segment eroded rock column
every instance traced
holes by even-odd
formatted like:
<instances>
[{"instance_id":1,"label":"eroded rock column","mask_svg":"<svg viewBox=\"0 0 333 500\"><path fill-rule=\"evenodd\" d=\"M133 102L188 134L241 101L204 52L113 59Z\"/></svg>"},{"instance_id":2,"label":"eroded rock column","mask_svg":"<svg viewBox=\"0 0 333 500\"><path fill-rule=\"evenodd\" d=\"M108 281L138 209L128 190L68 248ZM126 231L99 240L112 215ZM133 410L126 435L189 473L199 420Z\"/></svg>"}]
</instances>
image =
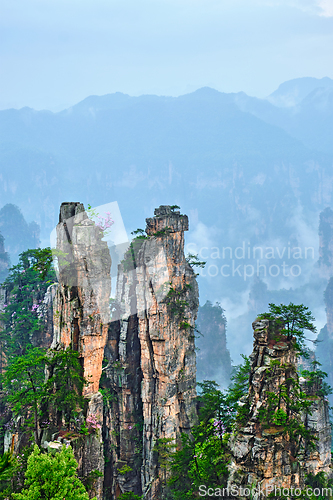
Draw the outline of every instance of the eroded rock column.
<instances>
[{"instance_id":1,"label":"eroded rock column","mask_svg":"<svg viewBox=\"0 0 333 500\"><path fill-rule=\"evenodd\" d=\"M83 370L83 374L88 383L84 390L84 394L89 400L87 417L95 417L102 425L103 417L103 401L102 394L98 392L102 369L102 365L110 320L109 302L111 289L111 281L110 274L111 260L107 243L102 241L103 233L88 217L81 203L62 203L60 210L59 223L56 228L57 234L57 247L55 253L58 259L59 281L53 304L53 316L54 332L52 348L70 347L79 353ZM104 471L104 463L102 433L100 429L96 429L95 433L86 437L82 446L74 449L79 466L79 475L84 476L95 470ZM103 476L97 480L95 487L95 494L98 500L103 499Z\"/></svg>"},{"instance_id":2,"label":"eroded rock column","mask_svg":"<svg viewBox=\"0 0 333 500\"><path fill-rule=\"evenodd\" d=\"M254 336L254 348L250 358L252 362L249 392L241 401L240 415L242 415L230 440L230 445L232 457L228 487L231 491L232 486L253 489L253 498L257 500L261 498L257 492L261 491L264 496L275 490L270 488L304 488L304 473L330 472L330 431L328 413L328 404L324 398L309 392L307 397L312 406L307 412L294 416L299 422L303 422L307 429L314 431L314 436L320 437L313 452L305 441L300 441L296 431L292 439L285 427L285 418L292 416L286 404L286 398L297 398L292 388L300 389L297 368L297 356L293 346L293 339L288 340L285 336L280 335L280 331L272 321L264 319L253 322ZM274 419L269 420L266 412L270 410L272 414L280 407L280 413L275 415ZM274 395L281 395L275 402ZM240 500L247 497L240 495ZM283 387L285 392L280 391Z\"/></svg>"},{"instance_id":3,"label":"eroded rock column","mask_svg":"<svg viewBox=\"0 0 333 500\"><path fill-rule=\"evenodd\" d=\"M110 269L111 261L107 243L102 241L103 233L87 216L81 203L63 203L60 210L59 223L57 227L57 254L59 270L59 284L53 306L54 320L54 336L52 348L55 348L58 344L78 351L82 359L83 373L89 384L84 390L86 395L98 392L100 379L102 371L102 364L110 319L109 302L111 287Z\"/></svg>"},{"instance_id":4,"label":"eroded rock column","mask_svg":"<svg viewBox=\"0 0 333 500\"><path fill-rule=\"evenodd\" d=\"M110 465L109 475L113 474L112 493L116 495L123 491L133 491L138 494L144 494L147 500L160 500L167 477L162 456L167 447L178 442L181 432L188 432L196 419L195 397L196 375L194 329L198 306L198 290L195 274L184 257L184 231L188 230L188 218L166 206L161 206L152 218L147 219L146 235L134 240L119 269L115 308L118 320L111 326L106 352L109 359L109 366L106 371L111 388L117 396L117 401L111 404L113 414L117 419L117 424L113 423L114 438L110 442L115 451L112 456L113 470ZM112 418L108 417L111 424Z\"/></svg>"}]
</instances>

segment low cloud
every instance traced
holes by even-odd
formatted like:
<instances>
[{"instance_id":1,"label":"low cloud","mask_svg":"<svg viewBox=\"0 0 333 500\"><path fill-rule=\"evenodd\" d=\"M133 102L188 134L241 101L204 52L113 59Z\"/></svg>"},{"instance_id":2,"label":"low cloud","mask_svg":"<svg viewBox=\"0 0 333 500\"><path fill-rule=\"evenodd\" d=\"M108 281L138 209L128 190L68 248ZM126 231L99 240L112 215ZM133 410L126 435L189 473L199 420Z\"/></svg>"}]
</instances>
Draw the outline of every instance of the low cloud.
<instances>
[{"instance_id":1,"label":"low cloud","mask_svg":"<svg viewBox=\"0 0 333 500\"><path fill-rule=\"evenodd\" d=\"M319 14L325 17L333 17L333 0L319 0L318 3L318 5L322 12Z\"/></svg>"},{"instance_id":2,"label":"low cloud","mask_svg":"<svg viewBox=\"0 0 333 500\"><path fill-rule=\"evenodd\" d=\"M283 6L296 8L301 10L304 12L311 13L319 16L326 17L333 17L333 0L266 0L264 5L275 6Z\"/></svg>"}]
</instances>

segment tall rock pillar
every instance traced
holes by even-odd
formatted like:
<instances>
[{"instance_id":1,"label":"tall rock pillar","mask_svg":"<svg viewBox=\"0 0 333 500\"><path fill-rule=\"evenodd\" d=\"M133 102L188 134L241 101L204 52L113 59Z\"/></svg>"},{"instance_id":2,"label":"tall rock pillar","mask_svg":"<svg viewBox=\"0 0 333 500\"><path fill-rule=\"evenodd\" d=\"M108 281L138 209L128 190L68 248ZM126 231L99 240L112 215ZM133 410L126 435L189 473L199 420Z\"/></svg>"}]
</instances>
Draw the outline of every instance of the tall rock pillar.
<instances>
[{"instance_id":1,"label":"tall rock pillar","mask_svg":"<svg viewBox=\"0 0 333 500\"><path fill-rule=\"evenodd\" d=\"M54 331L53 348L60 344L78 351L82 359L83 373L89 384L85 389L85 394L94 394L98 392L100 379L102 371L102 363L110 319L109 306L109 301L111 290L111 280L110 275L111 259L107 243L102 241L103 233L87 216L81 203L62 203L60 210L59 223L57 227L57 244L59 272L59 283L53 307L54 311Z\"/></svg>"},{"instance_id":2,"label":"tall rock pillar","mask_svg":"<svg viewBox=\"0 0 333 500\"><path fill-rule=\"evenodd\" d=\"M289 490L304 487L304 477L306 473L330 472L330 427L327 402L315 392L308 391L307 399L311 404L309 410L300 414L293 413L293 405L285 403L290 398L297 404L297 394L306 390L305 380L301 380L297 372L297 357L294 347L294 340L281 335L274 321L264 319L253 322L254 336L254 348L250 358L252 362L249 392L241 401L239 422L230 440L231 455L230 472L228 483L230 491L242 488L243 492L252 488L252 499L257 500L273 492L278 497L284 495L279 489ZM301 437L295 426L292 435L286 430L287 419L292 417L320 439L315 443L316 447L313 451ZM249 497L246 493L237 497L242 500Z\"/></svg>"},{"instance_id":3,"label":"tall rock pillar","mask_svg":"<svg viewBox=\"0 0 333 500\"><path fill-rule=\"evenodd\" d=\"M57 236L57 252L59 275L59 284L56 291L53 306L53 316L54 332L52 348L65 347L70 347L78 352L81 360L84 376L88 383L84 390L84 394L89 400L87 417L94 415L102 424L103 417L103 401L102 396L99 392L99 384L102 372L102 365L110 320L109 303L111 288L111 280L110 275L111 259L107 243L102 241L103 233L88 217L81 203L62 203L60 210L59 223L56 228ZM94 470L104 471L102 432L98 430L95 436L91 436L76 453L79 464L80 475L85 476ZM101 500L103 495L103 479L99 477L95 490L97 499Z\"/></svg>"},{"instance_id":4,"label":"tall rock pillar","mask_svg":"<svg viewBox=\"0 0 333 500\"><path fill-rule=\"evenodd\" d=\"M111 325L106 353L110 361L106 373L117 400L112 403L109 419L109 428L113 420L114 438L110 440L113 451L109 472L111 492L116 496L125 491L131 491L144 495L145 500L160 500L166 480L166 471L162 456L169 446L179 442L181 432L188 432L196 419L195 395L196 377L194 330L198 306L198 288L194 272L184 257L184 231L188 230L188 218L168 206L162 206L155 210L155 216L146 220L146 235L134 239L118 271L115 310L119 311L115 322Z\"/></svg>"}]
</instances>

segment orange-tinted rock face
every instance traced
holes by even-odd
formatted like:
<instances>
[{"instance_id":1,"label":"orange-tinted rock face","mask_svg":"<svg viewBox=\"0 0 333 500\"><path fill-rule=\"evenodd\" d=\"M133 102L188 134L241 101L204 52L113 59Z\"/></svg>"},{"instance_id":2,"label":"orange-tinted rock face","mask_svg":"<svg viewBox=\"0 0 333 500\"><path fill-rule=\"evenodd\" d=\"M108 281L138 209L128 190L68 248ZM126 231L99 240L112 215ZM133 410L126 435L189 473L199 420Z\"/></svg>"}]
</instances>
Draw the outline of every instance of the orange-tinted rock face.
<instances>
[{"instance_id":1,"label":"orange-tinted rock face","mask_svg":"<svg viewBox=\"0 0 333 500\"><path fill-rule=\"evenodd\" d=\"M111 459L113 463L109 470L110 488L114 495L120 491L133 491L138 494L144 493L147 500L160 500L166 478L161 456L163 452L162 448L177 442L181 432L188 432L196 418L195 397L196 375L194 341L194 326L198 305L198 291L195 275L184 256L184 232L188 227L187 217L174 212L167 206L155 210L155 217L147 220L147 238L137 239L125 256L124 262L119 266L116 303L118 318L111 326L106 352L110 362L106 372L110 386L117 395L117 401L111 405L111 414L116 417L116 423L109 417L110 424L117 433L112 443L116 450ZM125 464L132 469L125 475L119 472Z\"/></svg>"},{"instance_id":2,"label":"orange-tinted rock face","mask_svg":"<svg viewBox=\"0 0 333 500\"><path fill-rule=\"evenodd\" d=\"M87 415L96 418L102 425L103 419L103 398L99 392L99 385L102 372L102 365L110 320L109 303L111 288L111 280L110 275L111 259L106 242L100 241L104 234L86 215L83 205L79 203L62 203L60 211L59 223L57 227L57 250L59 273L59 283L56 289L53 305L53 341L51 347L56 349L58 346L69 347L79 352L83 369L83 374L89 385L84 388L84 394L89 400ZM80 475L86 476L93 471L99 470L103 476L104 465L102 431L98 429L95 434L86 439L82 446L75 448L75 455L78 462ZM97 500L103 500L103 477L99 477L94 487Z\"/></svg>"},{"instance_id":3,"label":"orange-tinted rock face","mask_svg":"<svg viewBox=\"0 0 333 500\"><path fill-rule=\"evenodd\" d=\"M85 389L85 394L93 394L98 391L100 378L102 370L102 363L107 336L109 321L109 300L111 288L110 270L111 260L106 242L100 241L104 234L86 215L83 205L78 203L62 203L59 221L57 228L57 244L59 268L59 284L53 306L54 320L54 337L52 347L61 344L66 347L70 346L79 352L83 362L84 376L90 384Z\"/></svg>"},{"instance_id":4,"label":"orange-tinted rock face","mask_svg":"<svg viewBox=\"0 0 333 500\"><path fill-rule=\"evenodd\" d=\"M103 424L104 448L107 458L104 482L104 496L117 497L121 492L130 491L140 495L144 493L147 500L159 500L166 479L162 456L165 446L175 445L179 440L181 432L188 432L196 418L195 395L196 379L194 329L198 305L198 289L194 272L184 257L184 231L188 229L188 218L164 206L155 211L155 217L147 220L147 237L136 239L119 267L114 317L110 325L109 301L110 293L110 257L106 243L101 241L102 233L87 217L81 204L77 203L62 204L57 232L57 242L59 269L59 282L53 303L54 325L53 348L59 345L70 346L80 353L85 377L90 383L86 391L92 401L87 412L100 413L101 394L97 398L104 356L109 360L102 386L107 389ZM78 456L81 473L89 473L94 465L88 461L87 450L79 449ZM103 455L100 441L94 439L89 452L93 454L100 470ZM102 493L100 480L97 498L101 498Z\"/></svg>"},{"instance_id":5,"label":"orange-tinted rock face","mask_svg":"<svg viewBox=\"0 0 333 500\"><path fill-rule=\"evenodd\" d=\"M284 427L277 422L267 425L267 420L260 418L260 412L268 407L269 393L280 394L280 387L297 387L299 379L296 369L297 365L297 357L292 345L292 341L277 341L276 336L278 332L270 320L261 320L253 323L255 341L253 352L250 358L252 362L249 392L242 403L247 410L244 419L231 437L230 442L232 457L228 487L235 485L245 487L253 486L267 494L272 491L271 487L284 488L295 488L304 486L304 473L309 472L317 473L321 471L328 472L331 461L330 456L330 428L328 414L328 404L322 397L316 397L310 410L313 414L303 414L298 417L299 422L303 421L308 429L315 431L315 436L320 438L315 451L310 452L306 444L298 439L290 439L289 434L284 432ZM288 413L283 396L279 407ZM288 380L294 381L295 385L289 384ZM292 398L294 393L289 392Z\"/></svg>"}]
</instances>

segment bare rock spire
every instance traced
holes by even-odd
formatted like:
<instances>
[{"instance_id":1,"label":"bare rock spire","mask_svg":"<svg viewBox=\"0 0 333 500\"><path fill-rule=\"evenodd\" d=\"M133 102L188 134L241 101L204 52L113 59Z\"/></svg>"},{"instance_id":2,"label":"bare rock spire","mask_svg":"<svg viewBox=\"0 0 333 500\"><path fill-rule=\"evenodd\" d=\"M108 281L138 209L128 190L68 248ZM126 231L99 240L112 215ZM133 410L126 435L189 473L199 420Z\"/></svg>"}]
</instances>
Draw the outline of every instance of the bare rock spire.
<instances>
[{"instance_id":1,"label":"bare rock spire","mask_svg":"<svg viewBox=\"0 0 333 500\"><path fill-rule=\"evenodd\" d=\"M110 406L109 424L115 432L110 434L110 467L106 476L110 478L110 489L115 496L121 492L130 491L145 495L146 500L160 500L167 479L162 457L168 446L176 445L182 432L188 432L196 419L196 375L194 331L198 305L198 288L195 275L184 254L184 233L188 228L188 218L168 206L162 206L155 210L155 217L147 219L146 236L141 235L133 241L118 271L118 276L115 308L118 312L117 321L112 323L106 353L110 361L106 374L116 397ZM124 467L129 471L124 475Z\"/></svg>"},{"instance_id":2,"label":"bare rock spire","mask_svg":"<svg viewBox=\"0 0 333 500\"><path fill-rule=\"evenodd\" d=\"M100 377L102 372L102 364L109 323L109 300L111 289L111 280L110 275L111 259L107 243L102 241L103 231L88 218L82 203L61 203L59 222L57 226L57 243L59 275L59 284L54 305L54 338L52 348L58 344L78 350L82 359L84 376L90 383L85 390L86 394L98 393Z\"/></svg>"}]
</instances>

